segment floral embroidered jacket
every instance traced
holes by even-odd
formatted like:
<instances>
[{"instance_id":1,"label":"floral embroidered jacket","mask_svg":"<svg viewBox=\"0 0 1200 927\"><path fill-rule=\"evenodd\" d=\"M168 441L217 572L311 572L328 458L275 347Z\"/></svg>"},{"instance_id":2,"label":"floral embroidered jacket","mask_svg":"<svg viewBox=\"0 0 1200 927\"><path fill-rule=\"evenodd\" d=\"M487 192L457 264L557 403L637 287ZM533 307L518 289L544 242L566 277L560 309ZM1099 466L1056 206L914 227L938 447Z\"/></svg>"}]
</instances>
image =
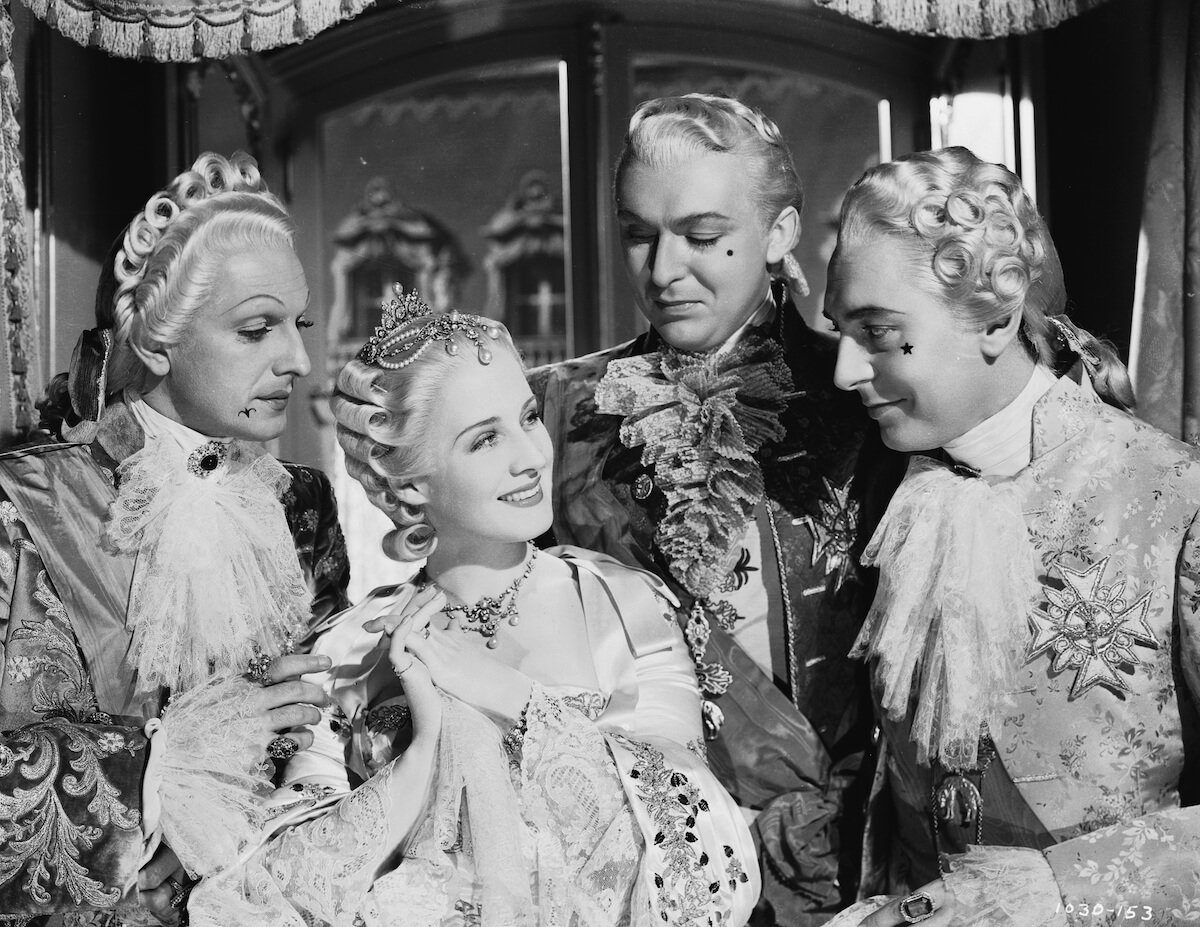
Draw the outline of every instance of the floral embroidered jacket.
<instances>
[{"instance_id":1,"label":"floral embroidered jacket","mask_svg":"<svg viewBox=\"0 0 1200 927\"><path fill-rule=\"evenodd\" d=\"M143 434L124 404L109 406L92 444L43 444L0 455L0 717L0 913L22 922L84 924L119 924L126 893L135 885L143 848L141 825L142 777L149 750L142 724L162 708L162 697L135 698L131 675L121 664L130 639L123 623L125 590L111 588L109 559L124 556L101 550L101 532L108 505L115 497L114 472L119 463L143 445ZM323 474L305 467L286 465L293 482L283 501L305 576L314 594L314 614L318 619L344 607L348 565L331 490Z\"/></svg>"},{"instance_id":2,"label":"floral embroidered jacket","mask_svg":"<svg viewBox=\"0 0 1200 927\"><path fill-rule=\"evenodd\" d=\"M383 927L531 927L671 924L680 927L735 927L746 922L758 895L759 881L751 835L739 809L703 762L699 692L683 636L674 621L669 594L654 577L588 551L560 547L544 553L562 558L572 569L592 651L598 690L534 685L521 745L503 744L497 724L457 700L447 698L428 808L410 835L390 830L388 781L411 734L405 697L387 656L387 640L362 630L363 622L390 609L404 587L385 587L332 622L313 647L331 657L335 667L321 678L333 704L312 748L290 760L281 797L293 796L300 808L313 793L355 790L326 815L283 832L235 876L246 897L224 894L210 881L193 896L192 923L200 927L244 921L264 927L296 927L313 923ZM258 908L251 921L235 915L247 901Z\"/></svg>"},{"instance_id":3,"label":"floral embroidered jacket","mask_svg":"<svg viewBox=\"0 0 1200 927\"><path fill-rule=\"evenodd\" d=\"M839 906L838 853L843 852L841 886L853 892L862 819L852 812L842 822L843 840L830 825L855 798L844 792L855 780L870 737L870 708L860 667L847 657L874 594L872 577L857 565L858 525L881 509L888 484L878 463L895 460L882 447L856 396L838 391L831 382L836 346L807 327L781 289L776 291L777 319L762 330L781 345L794 387L781 414L782 439L765 442L754 455L764 477L766 518L760 527L775 556L764 555L762 582L768 587L769 625L783 639L788 679L771 679L717 620L688 631L704 694L725 718L709 749L710 764L740 805L759 811L754 827L763 867L764 896L754 924L818 924ZM672 574L654 536L668 502L642 461L642 449L622 445L622 417L597 413L596 389L612 362L657 351L664 345L654 330L622 346L532 371L529 379L555 443L555 540L594 549L658 574L680 598L679 621L687 629L695 603ZM728 689L719 695L707 681L713 664L728 672ZM873 441L878 453L862 455L873 465L855 478L863 440Z\"/></svg>"},{"instance_id":4,"label":"floral embroidered jacket","mask_svg":"<svg viewBox=\"0 0 1200 927\"><path fill-rule=\"evenodd\" d=\"M1034 407L1032 463L1013 478L1038 561L1040 596L1030 618L1026 657L1014 686L1013 706L976 771L959 778L918 762L904 722L883 721L886 746L871 807L863 893L908 891L938 876L935 848L955 853L970 845L1026 848L1027 859L1010 855L1004 868L1027 867L1029 881L1052 874L1054 890L1043 894L1040 911L1031 902L985 922L992 925L1152 923L1166 925L1200 920L1200 777L1196 753L1200 745L1200 452L1099 401L1089 382L1063 376ZM933 789L951 814L934 816L930 798ZM979 880L979 897L987 896L986 872L962 874ZM985 861L988 853L972 849L971 856ZM966 814L979 799L981 814Z\"/></svg>"}]
</instances>

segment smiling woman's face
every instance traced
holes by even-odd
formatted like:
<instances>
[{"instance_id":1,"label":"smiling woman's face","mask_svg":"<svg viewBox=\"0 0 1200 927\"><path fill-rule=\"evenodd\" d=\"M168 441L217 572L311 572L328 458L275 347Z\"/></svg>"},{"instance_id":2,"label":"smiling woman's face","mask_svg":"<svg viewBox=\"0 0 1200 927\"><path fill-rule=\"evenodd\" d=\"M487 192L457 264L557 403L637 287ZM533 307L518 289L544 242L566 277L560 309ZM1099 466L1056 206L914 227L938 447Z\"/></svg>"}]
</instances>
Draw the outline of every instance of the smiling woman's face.
<instances>
[{"instance_id":1,"label":"smiling woman's face","mask_svg":"<svg viewBox=\"0 0 1200 927\"><path fill-rule=\"evenodd\" d=\"M243 251L224 261L205 304L195 313L182 340L155 353L165 356L167 370L144 398L158 412L205 435L263 442L279 436L284 430L289 399L295 380L308 374L312 368L300 332L311 324L304 318L309 294L304 272L294 252L286 248Z\"/></svg>"},{"instance_id":2,"label":"smiling woman's face","mask_svg":"<svg viewBox=\"0 0 1200 927\"><path fill-rule=\"evenodd\" d=\"M617 193L618 223L626 267L642 314L671 346L691 353L717 348L754 315L769 290L768 264L779 260L795 243L793 230L782 231L777 224L767 227L753 200L746 162L734 154L706 153L670 166L651 167L634 159L622 172Z\"/></svg>"},{"instance_id":3,"label":"smiling woman's face","mask_svg":"<svg viewBox=\"0 0 1200 927\"><path fill-rule=\"evenodd\" d=\"M461 351L440 384L429 429L423 435L434 471L411 481L430 524L437 532L439 548L484 540L521 543L543 534L551 525L552 444L517 358L510 350L498 346L489 365L478 364L473 351Z\"/></svg>"}]
</instances>

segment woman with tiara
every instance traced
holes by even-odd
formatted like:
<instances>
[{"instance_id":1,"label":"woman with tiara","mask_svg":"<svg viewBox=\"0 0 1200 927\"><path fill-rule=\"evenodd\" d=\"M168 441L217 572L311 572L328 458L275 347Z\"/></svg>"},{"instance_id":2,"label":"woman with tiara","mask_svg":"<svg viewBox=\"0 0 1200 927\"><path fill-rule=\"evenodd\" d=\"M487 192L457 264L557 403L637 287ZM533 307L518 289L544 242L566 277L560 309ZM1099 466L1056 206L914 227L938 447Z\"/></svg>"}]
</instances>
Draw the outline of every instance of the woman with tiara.
<instances>
[{"instance_id":1,"label":"woman with tiara","mask_svg":"<svg viewBox=\"0 0 1200 927\"><path fill-rule=\"evenodd\" d=\"M284 794L357 788L324 817L281 834L241 878L251 901L277 917L254 923L406 925L736 925L745 923L759 892L753 844L740 812L702 759L700 698L683 636L672 618L673 597L656 577L574 547L539 550L530 542L551 524L552 448L514 347L500 324L474 315L431 312L410 293L387 309L375 336L341 372L332 406L349 470L397 527L383 542L388 555L403 561L427 560L415 581L379 590L335 620L313 648L334 661L323 682L334 706L313 747L290 761ZM219 906L197 924L229 921Z\"/></svg>"},{"instance_id":2,"label":"woman with tiara","mask_svg":"<svg viewBox=\"0 0 1200 927\"><path fill-rule=\"evenodd\" d=\"M888 893L839 916L837 925L947 925L1179 924L1200 917L1200 812L1190 751L1200 741L1197 702L1200 692L1200 462L1196 450L1133 418L1129 378L1112 349L1065 319L1063 274L1047 228L1016 176L960 147L916 154L872 169L849 190L844 202L825 311L841 331L836 383L861 397L889 447L912 454L908 470L864 556L880 569L879 591L855 649L870 662L885 746L869 817L863 894Z\"/></svg>"},{"instance_id":3,"label":"woman with tiara","mask_svg":"<svg viewBox=\"0 0 1200 927\"><path fill-rule=\"evenodd\" d=\"M48 408L66 427L63 440L0 455L0 601L4 630L0 690L0 796L6 836L0 846L0 913L27 923L176 923L183 915L190 882L236 859L257 829L256 793L269 790L263 760L286 758L312 739L300 726L320 718L321 691L297 677L328 665L324 658L288 654L317 618L343 607L348 570L330 487L316 470L278 463L259 446L283 431L293 385L310 371L302 337L309 292L294 249L291 217L261 181L253 158L205 154L134 216L101 272L95 328L81 335L66 383L57 382Z\"/></svg>"}]
</instances>

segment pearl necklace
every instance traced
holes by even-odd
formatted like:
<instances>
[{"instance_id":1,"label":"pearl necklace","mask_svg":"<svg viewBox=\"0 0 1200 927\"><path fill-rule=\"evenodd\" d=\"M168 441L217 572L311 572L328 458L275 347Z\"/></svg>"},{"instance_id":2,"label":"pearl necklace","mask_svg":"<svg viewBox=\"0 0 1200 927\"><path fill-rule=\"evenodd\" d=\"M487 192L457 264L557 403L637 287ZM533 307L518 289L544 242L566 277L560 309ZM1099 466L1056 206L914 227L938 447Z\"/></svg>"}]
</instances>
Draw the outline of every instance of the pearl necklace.
<instances>
[{"instance_id":1,"label":"pearl necklace","mask_svg":"<svg viewBox=\"0 0 1200 927\"><path fill-rule=\"evenodd\" d=\"M532 543L528 543L528 555L523 572L497 596L482 596L473 605L448 603L440 610L452 618L457 614L462 615L461 631L478 633L485 638L487 647L494 650L498 644L496 636L502 622L506 620L510 627L520 623L516 603L520 590L532 571L539 551ZM427 584L436 587L448 596L447 591L431 578Z\"/></svg>"}]
</instances>

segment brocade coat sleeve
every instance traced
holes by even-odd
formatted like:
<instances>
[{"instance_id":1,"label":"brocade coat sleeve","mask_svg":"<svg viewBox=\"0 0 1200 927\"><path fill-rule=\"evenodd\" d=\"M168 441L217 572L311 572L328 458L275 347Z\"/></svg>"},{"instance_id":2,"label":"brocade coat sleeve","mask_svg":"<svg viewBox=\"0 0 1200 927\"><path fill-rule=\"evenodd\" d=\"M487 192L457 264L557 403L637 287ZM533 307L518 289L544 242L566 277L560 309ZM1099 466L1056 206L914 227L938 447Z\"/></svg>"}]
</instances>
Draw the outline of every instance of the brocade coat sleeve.
<instances>
[{"instance_id":1,"label":"brocade coat sleeve","mask_svg":"<svg viewBox=\"0 0 1200 927\"><path fill-rule=\"evenodd\" d=\"M38 553L13 503L0 493L0 625L3 629L0 677L0 914L33 917L54 912L74 912L113 908L135 884L143 847L141 824L141 781L148 750L139 719L115 719L98 710L92 682L84 664L72 625Z\"/></svg>"},{"instance_id":2,"label":"brocade coat sleeve","mask_svg":"<svg viewBox=\"0 0 1200 927\"><path fill-rule=\"evenodd\" d=\"M1134 922L1153 925L1172 925L1200 921L1200 806L1195 804L1200 783L1187 781L1187 766L1179 797L1188 806L1156 811L1055 844L1044 852L1062 896L1061 908L1071 926ZM1174 599L1176 656L1173 660L1176 692L1186 727L1189 716L1194 730L1200 707L1200 523L1193 519L1179 555Z\"/></svg>"}]
</instances>

